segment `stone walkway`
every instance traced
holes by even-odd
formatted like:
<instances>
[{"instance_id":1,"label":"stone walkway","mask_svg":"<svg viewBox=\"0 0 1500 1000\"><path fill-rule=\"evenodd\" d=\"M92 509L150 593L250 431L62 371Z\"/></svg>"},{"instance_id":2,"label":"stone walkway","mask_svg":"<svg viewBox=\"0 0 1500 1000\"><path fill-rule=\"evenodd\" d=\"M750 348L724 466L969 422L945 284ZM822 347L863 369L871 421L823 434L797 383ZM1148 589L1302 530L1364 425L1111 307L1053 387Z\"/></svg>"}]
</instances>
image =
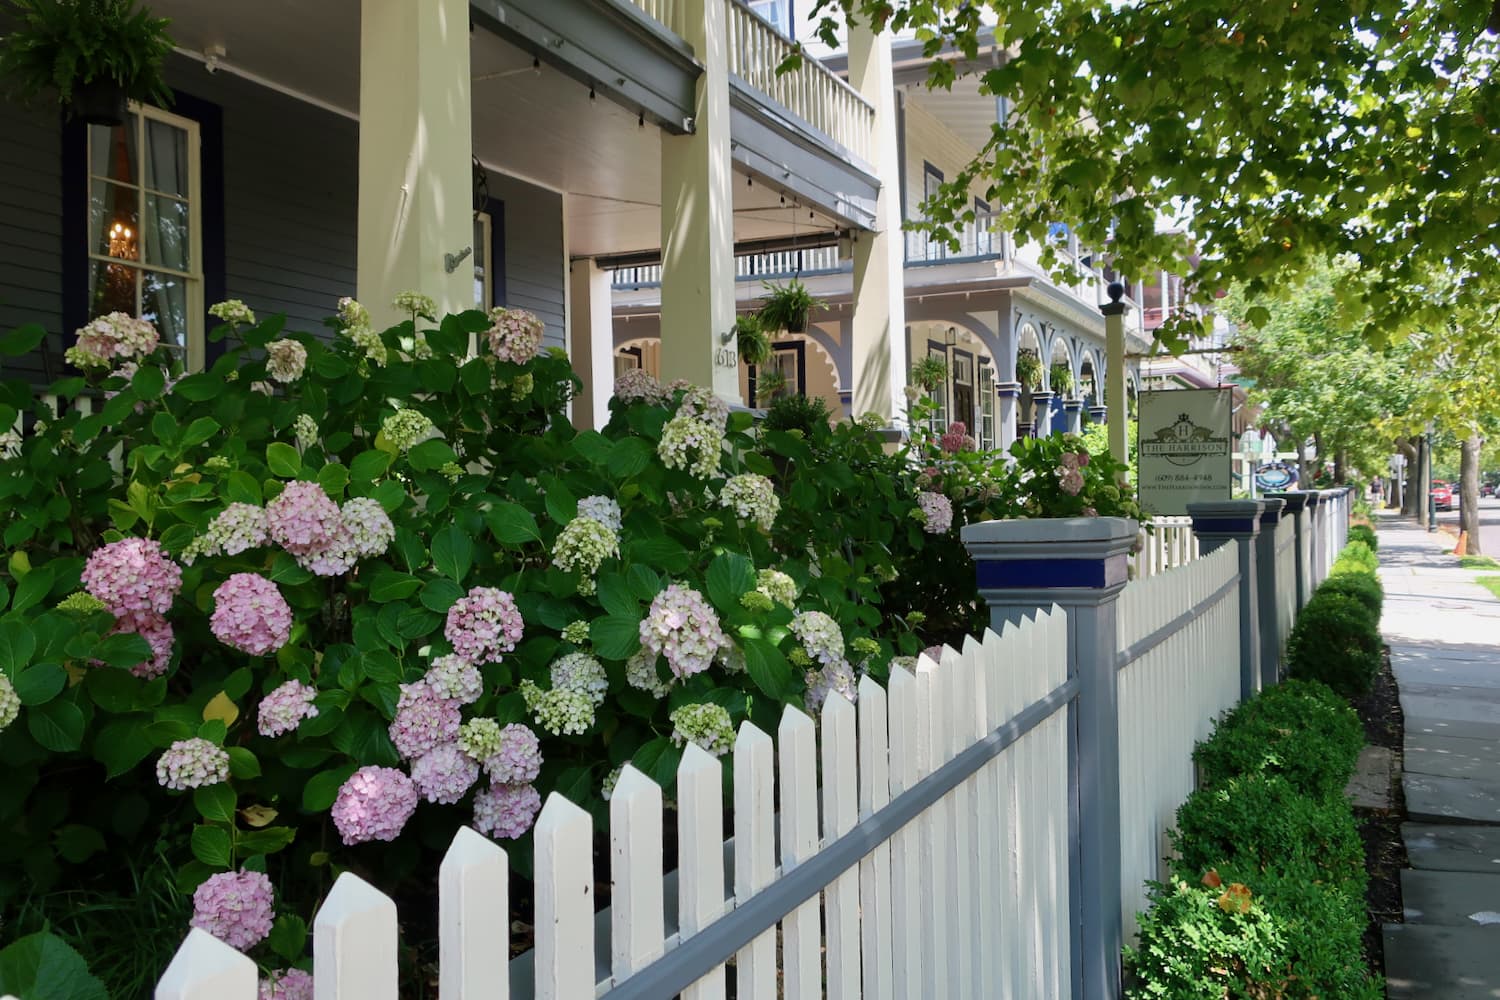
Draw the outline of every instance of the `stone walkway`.
<instances>
[{"instance_id":1,"label":"stone walkway","mask_svg":"<svg viewBox=\"0 0 1500 1000\"><path fill-rule=\"evenodd\" d=\"M1453 545L1451 535L1428 533L1413 523L1392 518L1379 525L1381 576L1386 595L1381 629L1388 642L1405 721L1403 784L1409 821L1401 828L1411 867L1401 873L1406 923L1387 925L1384 932L1388 998L1404 1000L1493 1000L1500 997L1500 601L1473 581L1477 571L1460 569L1455 558L1443 553Z\"/></svg>"}]
</instances>

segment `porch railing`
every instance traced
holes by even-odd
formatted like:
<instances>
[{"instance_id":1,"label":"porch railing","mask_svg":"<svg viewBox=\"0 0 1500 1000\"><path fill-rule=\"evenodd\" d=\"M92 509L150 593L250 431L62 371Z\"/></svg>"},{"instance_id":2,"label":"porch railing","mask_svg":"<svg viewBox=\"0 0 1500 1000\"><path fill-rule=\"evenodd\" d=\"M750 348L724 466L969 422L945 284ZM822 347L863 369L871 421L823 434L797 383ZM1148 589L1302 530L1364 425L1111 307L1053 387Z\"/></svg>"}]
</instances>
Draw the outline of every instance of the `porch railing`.
<instances>
[{"instance_id":1,"label":"porch railing","mask_svg":"<svg viewBox=\"0 0 1500 1000\"><path fill-rule=\"evenodd\" d=\"M967 260L1003 259L1009 258L1010 244L1008 234L994 231L994 216L982 215L970 222L964 223L958 233L959 246L956 250L943 238L923 232L907 231L905 235L906 260L909 265L919 265L949 263Z\"/></svg>"},{"instance_id":2,"label":"porch railing","mask_svg":"<svg viewBox=\"0 0 1500 1000\"><path fill-rule=\"evenodd\" d=\"M1185 516L1158 516L1150 522L1153 531L1147 532L1143 526L1140 536L1141 547L1132 558L1132 576L1136 579L1144 579L1187 564L1198 558L1199 552L1198 540L1192 529L1192 519Z\"/></svg>"},{"instance_id":3,"label":"porch railing","mask_svg":"<svg viewBox=\"0 0 1500 1000\"><path fill-rule=\"evenodd\" d=\"M776 280L813 275L838 273L847 266L839 259L837 246L738 255L735 259L736 281L753 281ZM615 269L612 278L612 288L629 289L658 287L661 282L662 268L660 264Z\"/></svg>"},{"instance_id":4,"label":"porch railing","mask_svg":"<svg viewBox=\"0 0 1500 1000\"><path fill-rule=\"evenodd\" d=\"M797 69L779 74L778 67L796 51L792 42L740 0L729 0L729 72L785 108L868 164L871 158L870 146L875 116L874 107L854 89L815 58L806 55Z\"/></svg>"}]
</instances>

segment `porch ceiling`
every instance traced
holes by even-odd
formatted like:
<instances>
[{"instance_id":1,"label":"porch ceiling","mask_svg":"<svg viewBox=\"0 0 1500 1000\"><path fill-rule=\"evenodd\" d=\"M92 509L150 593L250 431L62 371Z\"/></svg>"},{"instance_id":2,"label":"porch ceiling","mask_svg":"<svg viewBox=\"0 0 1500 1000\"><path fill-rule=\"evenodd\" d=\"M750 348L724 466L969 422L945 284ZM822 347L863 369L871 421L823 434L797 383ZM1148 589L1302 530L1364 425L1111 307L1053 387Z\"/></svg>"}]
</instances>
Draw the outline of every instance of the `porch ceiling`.
<instances>
[{"instance_id":1,"label":"porch ceiling","mask_svg":"<svg viewBox=\"0 0 1500 1000\"><path fill-rule=\"evenodd\" d=\"M660 246L660 165L662 130L648 120L641 126L637 110L619 105L544 63L535 68L532 54L481 28L471 34L471 58L474 146L476 155L490 167L564 194L569 253L575 256L613 255L654 249ZM180 50L199 55L222 45L224 71L241 73L310 99L350 117L358 118L360 0L220 0L153 0L153 11L172 20L172 34ZM733 190L736 241L776 238L801 233L835 228L830 218L782 206L780 194L738 172Z\"/></svg>"},{"instance_id":2,"label":"porch ceiling","mask_svg":"<svg viewBox=\"0 0 1500 1000\"><path fill-rule=\"evenodd\" d=\"M997 99L992 95L980 93L978 75L967 75L955 80L951 90L930 90L923 82L911 82L904 84L908 100L919 105L953 131L970 151L978 151L989 141L997 116Z\"/></svg>"}]
</instances>

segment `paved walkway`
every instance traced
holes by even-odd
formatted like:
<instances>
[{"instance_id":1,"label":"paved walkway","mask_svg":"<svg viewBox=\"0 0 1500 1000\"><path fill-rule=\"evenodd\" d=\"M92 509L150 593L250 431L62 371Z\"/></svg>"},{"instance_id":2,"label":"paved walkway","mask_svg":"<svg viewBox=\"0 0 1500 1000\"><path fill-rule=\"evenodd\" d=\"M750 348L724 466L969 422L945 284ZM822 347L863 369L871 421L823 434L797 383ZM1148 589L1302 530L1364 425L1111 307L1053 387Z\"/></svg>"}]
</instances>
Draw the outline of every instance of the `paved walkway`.
<instances>
[{"instance_id":1,"label":"paved walkway","mask_svg":"<svg viewBox=\"0 0 1500 1000\"><path fill-rule=\"evenodd\" d=\"M1401 827L1411 867L1401 873L1406 923L1387 925L1384 932L1388 998L1404 1000L1493 1000L1500 997L1500 601L1473 581L1477 571L1460 569L1455 558L1444 553L1454 542L1446 533L1429 534L1411 522L1388 518L1379 525L1381 576L1386 595L1381 629L1388 642L1405 721L1403 784L1409 821Z\"/></svg>"}]
</instances>

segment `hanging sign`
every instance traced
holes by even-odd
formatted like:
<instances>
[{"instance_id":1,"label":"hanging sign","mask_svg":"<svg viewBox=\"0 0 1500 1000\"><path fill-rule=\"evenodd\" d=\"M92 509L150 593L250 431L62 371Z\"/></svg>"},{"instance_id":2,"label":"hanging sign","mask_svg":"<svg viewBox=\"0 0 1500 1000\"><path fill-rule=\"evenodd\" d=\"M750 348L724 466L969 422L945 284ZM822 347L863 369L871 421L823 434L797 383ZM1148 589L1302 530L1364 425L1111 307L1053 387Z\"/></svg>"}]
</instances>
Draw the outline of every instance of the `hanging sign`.
<instances>
[{"instance_id":1,"label":"hanging sign","mask_svg":"<svg viewBox=\"0 0 1500 1000\"><path fill-rule=\"evenodd\" d=\"M1227 389L1144 391L1138 398L1138 473L1141 508L1156 515L1186 515L1188 503L1232 500L1232 390Z\"/></svg>"},{"instance_id":2,"label":"hanging sign","mask_svg":"<svg viewBox=\"0 0 1500 1000\"><path fill-rule=\"evenodd\" d=\"M1285 462L1278 460L1261 464L1255 471L1255 480L1258 488L1264 491L1280 491L1295 487L1298 474L1294 468Z\"/></svg>"}]
</instances>

